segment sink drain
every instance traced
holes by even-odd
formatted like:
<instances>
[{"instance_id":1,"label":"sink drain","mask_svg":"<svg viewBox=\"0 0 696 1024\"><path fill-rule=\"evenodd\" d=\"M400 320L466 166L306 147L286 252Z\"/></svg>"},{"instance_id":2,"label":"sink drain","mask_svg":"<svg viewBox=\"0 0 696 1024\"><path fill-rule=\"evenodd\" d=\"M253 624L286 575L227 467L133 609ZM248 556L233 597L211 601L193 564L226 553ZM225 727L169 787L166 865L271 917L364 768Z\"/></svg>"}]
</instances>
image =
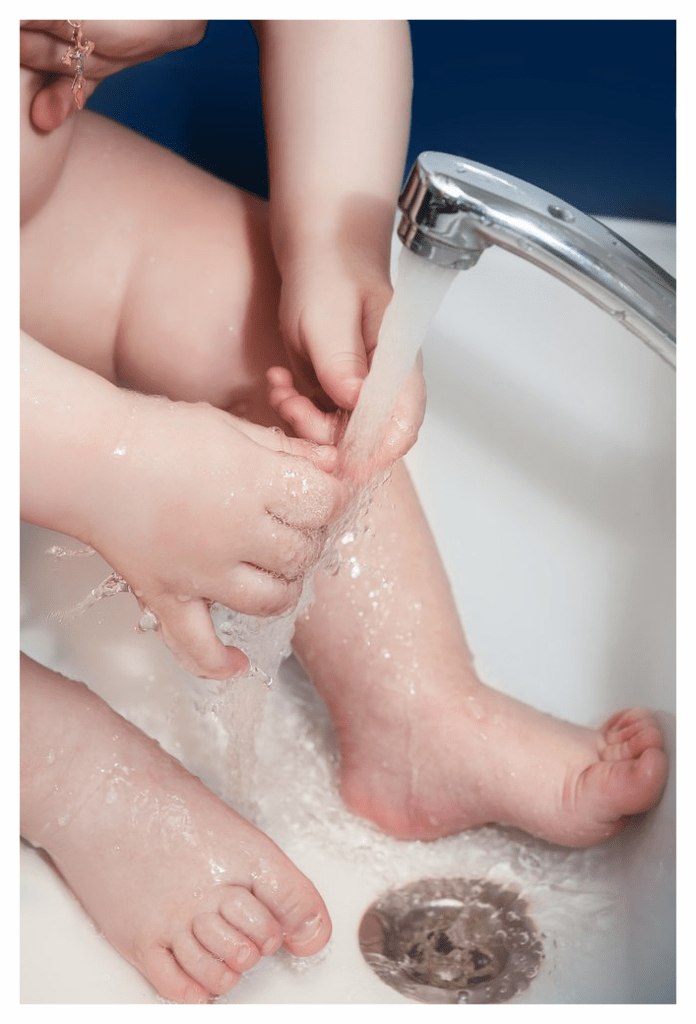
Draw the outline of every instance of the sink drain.
<instances>
[{"instance_id":1,"label":"sink drain","mask_svg":"<svg viewBox=\"0 0 696 1024\"><path fill-rule=\"evenodd\" d=\"M388 892L369 908L362 919L359 932L360 947L366 961L383 981L409 998L426 1003L495 1003L506 1002L526 989L537 974L543 958L543 947L534 925L527 915L527 905L518 892L481 880L449 879L426 879Z\"/></svg>"}]
</instances>

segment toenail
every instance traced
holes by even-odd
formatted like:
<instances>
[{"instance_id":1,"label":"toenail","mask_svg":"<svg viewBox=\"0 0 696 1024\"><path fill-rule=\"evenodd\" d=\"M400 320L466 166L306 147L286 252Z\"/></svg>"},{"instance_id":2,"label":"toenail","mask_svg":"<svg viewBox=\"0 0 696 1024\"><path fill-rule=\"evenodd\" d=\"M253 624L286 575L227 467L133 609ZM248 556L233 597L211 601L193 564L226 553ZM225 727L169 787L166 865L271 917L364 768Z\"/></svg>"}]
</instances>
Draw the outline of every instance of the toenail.
<instances>
[{"instance_id":1,"label":"toenail","mask_svg":"<svg viewBox=\"0 0 696 1024\"><path fill-rule=\"evenodd\" d=\"M223 987L223 991L232 987L235 985L239 978L238 974L226 968L223 972L221 979L221 986Z\"/></svg>"},{"instance_id":2,"label":"toenail","mask_svg":"<svg viewBox=\"0 0 696 1024\"><path fill-rule=\"evenodd\" d=\"M315 938L319 933L323 925L323 917L318 914L305 920L292 934L289 938L295 943L305 944Z\"/></svg>"},{"instance_id":3,"label":"toenail","mask_svg":"<svg viewBox=\"0 0 696 1024\"><path fill-rule=\"evenodd\" d=\"M282 943L282 938L273 937L268 939L261 945L260 950L263 956L267 956L276 952L280 947Z\"/></svg>"},{"instance_id":4,"label":"toenail","mask_svg":"<svg viewBox=\"0 0 696 1024\"><path fill-rule=\"evenodd\" d=\"M237 962L240 966L248 962L253 956L253 952L254 952L250 946L246 944L240 944L237 948L236 958Z\"/></svg>"}]
</instances>

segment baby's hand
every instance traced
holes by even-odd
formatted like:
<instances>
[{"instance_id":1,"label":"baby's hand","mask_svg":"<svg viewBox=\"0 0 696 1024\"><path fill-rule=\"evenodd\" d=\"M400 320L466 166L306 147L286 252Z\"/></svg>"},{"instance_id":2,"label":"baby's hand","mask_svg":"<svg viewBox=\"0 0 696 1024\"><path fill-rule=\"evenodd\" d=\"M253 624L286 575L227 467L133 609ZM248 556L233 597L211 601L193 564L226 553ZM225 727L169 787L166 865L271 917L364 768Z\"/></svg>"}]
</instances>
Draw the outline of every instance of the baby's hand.
<instances>
[{"instance_id":1,"label":"baby's hand","mask_svg":"<svg viewBox=\"0 0 696 1024\"><path fill-rule=\"evenodd\" d=\"M214 601L248 615L269 616L289 610L299 600L304 572L319 558L327 525L341 512L344 502L344 485L329 475L336 462L336 450L283 436L282 432L247 423L206 404L172 403L164 399L133 396L130 422L94 502L92 544L129 584L141 606L155 613L163 639L184 667L195 674L222 680L247 668L247 658L234 648L224 646L216 637L208 609Z\"/></svg>"},{"instance_id":2,"label":"baby's hand","mask_svg":"<svg viewBox=\"0 0 696 1024\"><path fill-rule=\"evenodd\" d=\"M351 266L346 254L328 254L324 251L323 258L294 267L283 276L280 310L280 318L296 381L302 380L307 386L296 390L289 375L272 382L271 400L274 407L300 436L322 444L336 444L348 418L340 412L350 412L355 406L374 354L384 313L393 293L387 280L376 271ZM374 470L383 470L405 454L415 442L425 409L425 385L419 360L404 385L388 429L376 456Z\"/></svg>"},{"instance_id":3,"label":"baby's hand","mask_svg":"<svg viewBox=\"0 0 696 1024\"><path fill-rule=\"evenodd\" d=\"M273 409L290 425L297 436L321 445L339 445L348 422L350 414L342 410L327 412L297 390L291 372L285 367L276 366L269 369L266 376L269 389L269 401ZM417 428L414 424L420 425L425 398L425 387L420 356L413 371L406 379L388 428L368 466L362 467L360 480L364 483L373 476L383 472L408 451L417 437ZM336 471L341 474L340 461Z\"/></svg>"}]
</instances>

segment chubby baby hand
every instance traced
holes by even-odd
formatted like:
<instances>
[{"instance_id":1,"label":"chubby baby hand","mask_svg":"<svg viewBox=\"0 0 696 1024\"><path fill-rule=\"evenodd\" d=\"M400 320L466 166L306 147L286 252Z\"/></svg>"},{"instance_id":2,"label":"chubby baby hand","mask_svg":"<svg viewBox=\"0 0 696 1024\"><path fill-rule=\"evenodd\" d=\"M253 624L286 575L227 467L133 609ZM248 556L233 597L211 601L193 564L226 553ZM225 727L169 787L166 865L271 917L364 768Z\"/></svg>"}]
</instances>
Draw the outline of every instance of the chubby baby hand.
<instances>
[{"instance_id":1,"label":"chubby baby hand","mask_svg":"<svg viewBox=\"0 0 696 1024\"><path fill-rule=\"evenodd\" d=\"M277 615L293 607L299 599L304 574L321 554L327 526L341 513L347 498L344 485L330 474L336 463L336 449L285 436L280 430L253 425L204 403L188 404L132 394L128 425L104 475L93 516L93 545L130 586L141 606L155 614L163 638L185 669L204 677L223 679L246 669L248 660L241 652L218 641L208 609L216 601L238 612L259 616Z\"/></svg>"},{"instance_id":2,"label":"chubby baby hand","mask_svg":"<svg viewBox=\"0 0 696 1024\"><path fill-rule=\"evenodd\" d=\"M266 374L269 391L269 402L278 415L284 419L298 436L322 445L340 445L350 414L342 410L326 411L297 389L291 372L285 367L276 366L269 369ZM359 478L355 477L356 466L351 468L350 485L364 485L369 479L387 470L411 448L417 437L425 402L425 385L419 357L413 370L405 380L397 402L383 436L367 465L359 467ZM339 461L336 470L338 476L344 476L346 468L339 455Z\"/></svg>"},{"instance_id":3,"label":"chubby baby hand","mask_svg":"<svg viewBox=\"0 0 696 1024\"><path fill-rule=\"evenodd\" d=\"M378 343L380 327L392 294L386 270L375 263L374 254L357 252L351 260L350 251L338 251L329 246L285 269L281 294L280 319L293 373L270 378L272 404L299 436L324 444L336 443L351 411L355 408ZM375 472L383 470L405 454L415 442L425 412L425 385L419 359L404 384L372 466Z\"/></svg>"}]
</instances>

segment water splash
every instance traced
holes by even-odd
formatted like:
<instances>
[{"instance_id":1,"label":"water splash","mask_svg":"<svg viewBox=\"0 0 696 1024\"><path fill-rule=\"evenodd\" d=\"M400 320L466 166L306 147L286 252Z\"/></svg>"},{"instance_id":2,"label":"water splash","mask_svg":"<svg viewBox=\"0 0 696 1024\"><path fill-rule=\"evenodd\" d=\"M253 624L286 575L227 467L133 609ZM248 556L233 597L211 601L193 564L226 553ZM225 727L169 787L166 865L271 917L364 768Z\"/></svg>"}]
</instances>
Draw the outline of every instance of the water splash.
<instances>
[{"instance_id":1,"label":"water splash","mask_svg":"<svg viewBox=\"0 0 696 1024\"><path fill-rule=\"evenodd\" d=\"M249 811L253 802L254 735L263 715L266 689L270 686L290 653L296 621L312 604L314 575L320 570L336 575L346 565L353 579L364 570L341 540L358 537L374 495L388 478L388 471L375 475L369 467L393 416L403 384L412 369L430 323L457 271L437 267L404 249L400 252L393 298L385 314L371 368L339 445L340 473L353 487L353 496L343 515L330 529L317 564L306 574L300 601L294 610L281 616L263 618L245 615L215 603L210 611L218 637L225 645L238 647L249 657L249 671L222 684L206 682L204 691L194 679L190 685L199 714L218 725L223 755L222 776L210 784L236 806ZM54 615L62 620L79 615L98 602L119 593L133 593L129 585L118 573L112 573L74 608ZM145 609L136 629L140 632L157 629L157 616ZM56 557L93 553L90 548L81 553L56 548L51 553Z\"/></svg>"},{"instance_id":2,"label":"water splash","mask_svg":"<svg viewBox=\"0 0 696 1024\"><path fill-rule=\"evenodd\" d=\"M290 651L296 620L311 604L313 593L313 576L319 569L336 573L346 561L341 552L341 542L347 536L358 532L375 493L385 482L389 472L372 473L369 467L393 416L404 382L413 368L424 337L431 322L457 272L433 265L403 248L399 254L398 269L393 298L385 313L372 365L339 445L340 473L345 478L356 483L352 500L339 521L332 526L318 561L306 577L301 599L295 611L274 619L259 619L224 610L222 616L218 605L214 618L222 641L243 649L252 664L272 680ZM358 575L362 568L349 556L351 574Z\"/></svg>"},{"instance_id":3,"label":"water splash","mask_svg":"<svg viewBox=\"0 0 696 1024\"><path fill-rule=\"evenodd\" d=\"M259 618L238 613L217 604L211 610L217 634L223 643L237 647L249 657L250 669L214 697L215 706L227 732L226 777L219 786L229 795L233 789L237 800L249 814L255 813L254 746L256 731L263 718L265 698L258 680L270 686L290 653L296 621L313 603L313 581L317 570L337 574L345 565L353 579L364 569L350 553L350 542L360 534L373 497L388 478L389 472L374 474L369 467L388 427L405 380L413 367L428 327L457 271L440 268L403 249L400 253L393 299L385 313L372 365L339 446L340 475L353 485L353 495L345 512L329 531L321 554L315 566L306 574L300 601L294 610L279 617Z\"/></svg>"},{"instance_id":4,"label":"water splash","mask_svg":"<svg viewBox=\"0 0 696 1024\"><path fill-rule=\"evenodd\" d=\"M132 593L131 589L128 583L117 573L113 572L95 588L82 600L68 610L54 611L50 613L49 618L63 622L82 614L93 605L103 599L121 593ZM57 557L65 557L76 552L70 552L65 549L59 549L62 553ZM48 553L56 553L54 548ZM78 554L88 554L85 551Z\"/></svg>"},{"instance_id":5,"label":"water splash","mask_svg":"<svg viewBox=\"0 0 696 1024\"><path fill-rule=\"evenodd\" d=\"M133 590L124 578L116 572L112 572L82 600L69 609L60 610L49 613L49 619L56 620L63 622L74 618L82 614L93 605L104 599L123 593L135 594ZM143 633L158 630L158 624L157 615L143 605L141 618L135 628L137 632ZM55 546L46 552L59 558L75 556L86 556L95 554L94 549L88 548L76 551Z\"/></svg>"}]
</instances>

